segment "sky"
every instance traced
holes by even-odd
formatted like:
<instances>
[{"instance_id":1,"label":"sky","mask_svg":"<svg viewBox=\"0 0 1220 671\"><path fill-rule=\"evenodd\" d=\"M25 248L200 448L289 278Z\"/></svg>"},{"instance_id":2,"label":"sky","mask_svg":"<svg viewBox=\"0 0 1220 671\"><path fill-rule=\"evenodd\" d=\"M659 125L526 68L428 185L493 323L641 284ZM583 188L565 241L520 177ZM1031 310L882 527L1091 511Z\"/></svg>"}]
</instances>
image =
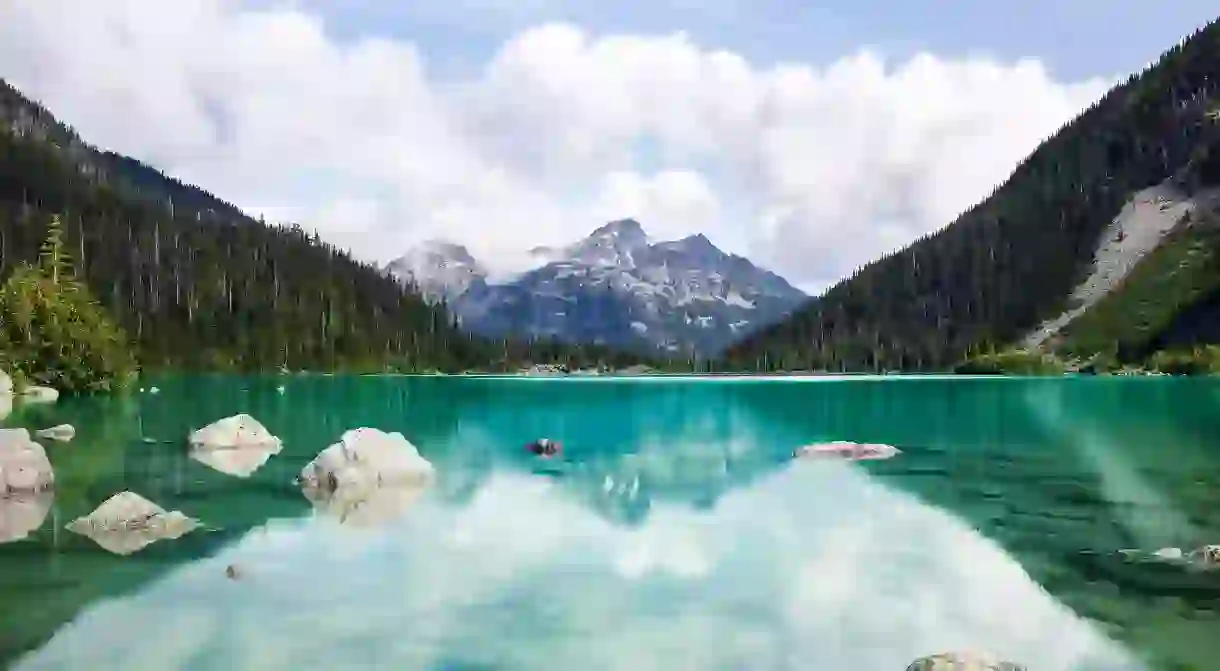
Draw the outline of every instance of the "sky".
<instances>
[{"instance_id":1,"label":"sky","mask_svg":"<svg viewBox=\"0 0 1220 671\"><path fill-rule=\"evenodd\" d=\"M529 247L573 242L613 218L636 217L657 240L704 232L718 246L776 271L807 291L817 292L865 263L943 226L989 193L1039 143L1130 72L1141 68L1217 13L1213 1L1177 0L1171 12L1131 0L1020 1L742 0L203 0L0 0L0 76L41 102L93 143L140 159L269 220L298 222L366 260L385 263L427 238L459 241L497 274L522 269Z\"/></svg>"}]
</instances>

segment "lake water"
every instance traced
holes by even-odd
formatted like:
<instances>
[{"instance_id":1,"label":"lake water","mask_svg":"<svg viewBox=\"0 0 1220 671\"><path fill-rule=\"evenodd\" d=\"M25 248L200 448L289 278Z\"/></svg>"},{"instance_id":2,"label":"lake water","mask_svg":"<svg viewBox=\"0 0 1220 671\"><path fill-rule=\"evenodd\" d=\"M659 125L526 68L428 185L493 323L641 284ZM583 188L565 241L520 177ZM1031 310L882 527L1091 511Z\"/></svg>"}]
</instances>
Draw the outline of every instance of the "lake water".
<instances>
[{"instance_id":1,"label":"lake water","mask_svg":"<svg viewBox=\"0 0 1220 671\"><path fill-rule=\"evenodd\" d=\"M984 650L1026 664L1032 670L1215 669L1220 626L1220 573L1122 561L1116 550L1220 543L1220 383L1196 379L1063 379L859 378L838 380L526 379L298 376L282 378L185 377L145 381L161 391L124 398L75 399L17 411L4 425L38 428L66 421L79 429L74 442L47 446L58 475L55 498L41 527L24 539L0 545L0 655L16 669L259 669L342 668L443 669L768 669L901 670L916 657L950 649ZM438 481L385 520L316 511L291 481L300 468L347 429L364 426L403 432L438 469ZM208 528L119 557L62 527L123 488L202 520ZM244 410L262 421L286 446L247 478L228 475L189 457L184 438L193 428ZM888 443L903 451L891 460L850 464L791 460L795 446L830 439ZM565 443L565 460L540 462L522 447L542 435Z\"/></svg>"}]
</instances>

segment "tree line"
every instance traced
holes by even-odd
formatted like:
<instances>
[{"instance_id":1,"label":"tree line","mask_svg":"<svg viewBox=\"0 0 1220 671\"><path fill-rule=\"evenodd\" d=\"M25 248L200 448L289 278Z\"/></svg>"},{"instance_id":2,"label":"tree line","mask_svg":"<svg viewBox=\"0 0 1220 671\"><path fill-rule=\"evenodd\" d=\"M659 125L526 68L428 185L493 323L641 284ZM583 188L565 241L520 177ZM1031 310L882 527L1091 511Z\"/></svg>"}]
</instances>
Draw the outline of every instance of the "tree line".
<instances>
[{"instance_id":1,"label":"tree line","mask_svg":"<svg viewBox=\"0 0 1220 671\"><path fill-rule=\"evenodd\" d=\"M411 371L511 370L529 362L561 363L574 368L599 365L622 366L641 363L640 356L603 348L549 342L479 338L460 329L444 306L426 303L419 291L296 225L272 225L247 217L239 209L195 187L181 183L133 159L94 149L43 108L0 80L0 281L22 273L38 259L50 226L72 268L72 282L91 288L97 303L112 316L119 334L128 339L142 367L199 370L290 370Z\"/></svg>"}]
</instances>

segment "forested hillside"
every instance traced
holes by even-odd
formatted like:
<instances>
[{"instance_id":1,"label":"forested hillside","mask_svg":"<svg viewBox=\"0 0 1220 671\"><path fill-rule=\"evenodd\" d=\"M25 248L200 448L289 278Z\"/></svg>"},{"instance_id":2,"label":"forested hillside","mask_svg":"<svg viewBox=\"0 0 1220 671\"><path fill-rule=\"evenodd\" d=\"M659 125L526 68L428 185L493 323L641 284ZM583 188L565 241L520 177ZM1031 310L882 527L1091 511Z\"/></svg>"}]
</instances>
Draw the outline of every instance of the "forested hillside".
<instances>
[{"instance_id":1,"label":"forested hillside","mask_svg":"<svg viewBox=\"0 0 1220 671\"><path fill-rule=\"evenodd\" d=\"M136 343L142 366L146 367L407 370L512 367L524 360L625 365L635 359L604 350L519 342L490 342L461 333L443 307L430 306L411 288L295 226L270 226L249 218L234 206L127 157L95 150L45 110L0 80L0 281L9 276L23 263L35 261L52 215L62 215L65 243L78 275Z\"/></svg>"},{"instance_id":2,"label":"forested hillside","mask_svg":"<svg viewBox=\"0 0 1220 671\"><path fill-rule=\"evenodd\" d=\"M780 324L764 330L730 348L722 365L739 369L924 370L949 368L971 349L1014 343L1045 319L1061 313L1073 288L1089 273L1100 237L1133 193L1177 176L1186 190L1215 181L1215 157L1220 155L1220 128L1217 117L1220 88L1220 24L1212 23L1163 55L1155 65L1116 88L1035 150L992 195L942 230L861 269Z\"/></svg>"}]
</instances>

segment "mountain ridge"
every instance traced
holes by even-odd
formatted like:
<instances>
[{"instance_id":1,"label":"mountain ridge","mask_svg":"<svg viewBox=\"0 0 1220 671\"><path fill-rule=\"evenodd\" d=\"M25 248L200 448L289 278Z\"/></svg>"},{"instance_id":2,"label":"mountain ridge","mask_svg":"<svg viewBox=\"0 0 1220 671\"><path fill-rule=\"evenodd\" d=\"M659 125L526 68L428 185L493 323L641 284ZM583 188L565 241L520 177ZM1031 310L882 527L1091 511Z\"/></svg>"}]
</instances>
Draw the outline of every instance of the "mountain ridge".
<instances>
[{"instance_id":1,"label":"mountain ridge","mask_svg":"<svg viewBox=\"0 0 1220 671\"><path fill-rule=\"evenodd\" d=\"M477 260L452 253L449 257L428 253L438 248L438 240L425 243L386 265L388 273L426 288L431 298L445 300L465 326L486 335L516 334L700 355L714 353L745 333L782 317L808 297L780 276L738 255L722 252L705 234L697 233L675 240L652 241L639 221L627 217L600 225L585 237L563 246L532 248L540 263L507 281L493 282ZM460 244L440 242L453 250L466 250Z\"/></svg>"}]
</instances>

